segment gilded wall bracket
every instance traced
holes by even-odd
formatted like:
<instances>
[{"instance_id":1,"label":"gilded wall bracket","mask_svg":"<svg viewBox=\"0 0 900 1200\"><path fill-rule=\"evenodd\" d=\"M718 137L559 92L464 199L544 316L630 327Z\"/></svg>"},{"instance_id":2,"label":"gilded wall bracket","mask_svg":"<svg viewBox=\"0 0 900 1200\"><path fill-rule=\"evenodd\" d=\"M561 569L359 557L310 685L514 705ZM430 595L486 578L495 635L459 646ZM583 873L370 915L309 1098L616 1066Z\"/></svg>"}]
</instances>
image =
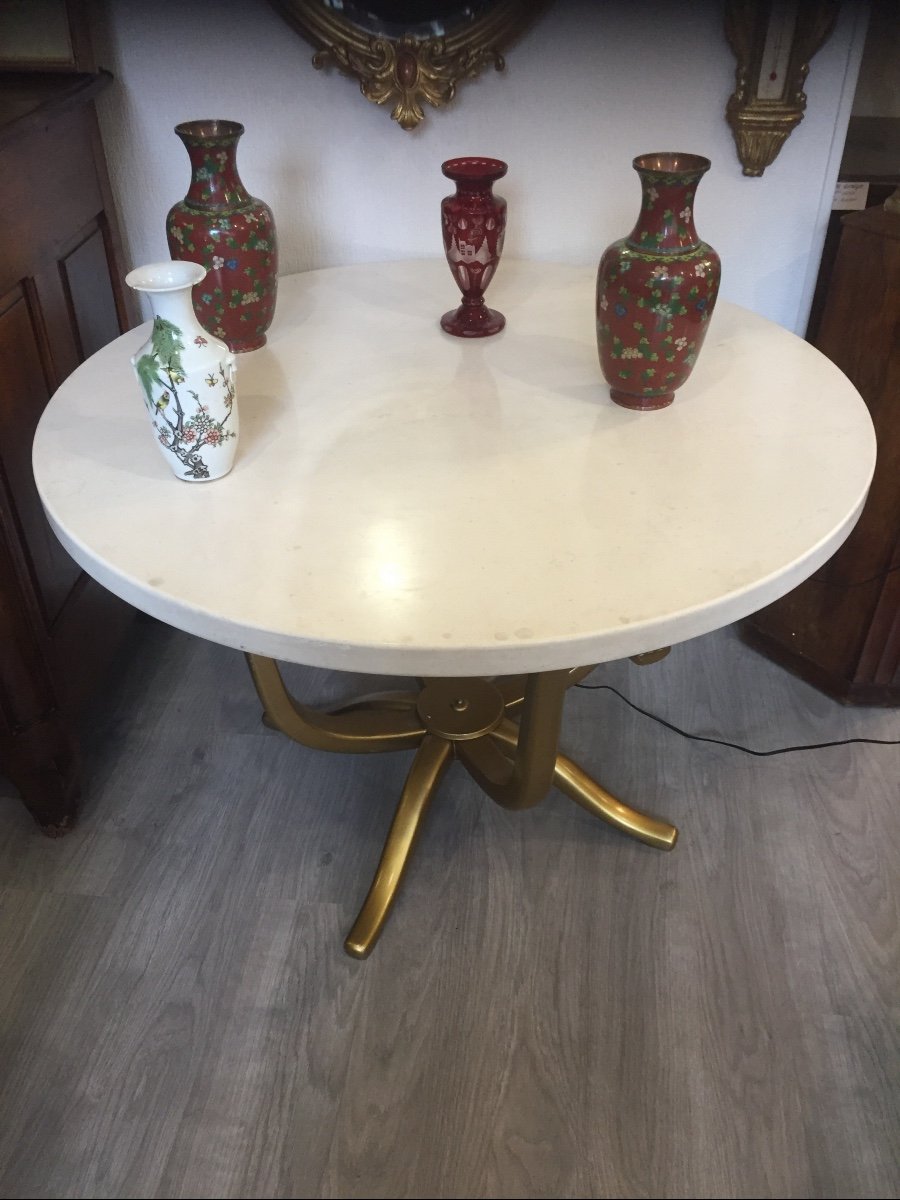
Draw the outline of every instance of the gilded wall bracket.
<instances>
[{"instance_id":1,"label":"gilded wall bracket","mask_svg":"<svg viewBox=\"0 0 900 1200\"><path fill-rule=\"evenodd\" d=\"M737 60L736 87L727 104L726 118L732 130L744 175L759 176L774 161L791 132L803 119L807 98L803 89L811 60L833 31L840 5L838 0L727 0L725 16L725 34Z\"/></svg>"}]
</instances>

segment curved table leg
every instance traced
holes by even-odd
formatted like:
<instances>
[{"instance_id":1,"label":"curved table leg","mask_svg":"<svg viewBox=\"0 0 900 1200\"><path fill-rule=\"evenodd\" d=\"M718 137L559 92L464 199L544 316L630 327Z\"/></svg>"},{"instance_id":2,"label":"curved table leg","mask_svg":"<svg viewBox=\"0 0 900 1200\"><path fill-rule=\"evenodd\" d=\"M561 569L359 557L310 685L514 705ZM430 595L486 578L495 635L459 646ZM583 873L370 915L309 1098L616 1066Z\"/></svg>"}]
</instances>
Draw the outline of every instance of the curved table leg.
<instances>
[{"instance_id":1,"label":"curved table leg","mask_svg":"<svg viewBox=\"0 0 900 1200\"><path fill-rule=\"evenodd\" d=\"M457 754L461 762L483 790L499 805L513 811L533 807L544 798L552 784L563 705L571 671L552 671L529 675L525 687L523 716L516 737L512 746L513 754L505 757L490 739L496 732L496 728L487 736L457 743ZM502 718L500 726L511 723Z\"/></svg>"},{"instance_id":2,"label":"curved table leg","mask_svg":"<svg viewBox=\"0 0 900 1200\"><path fill-rule=\"evenodd\" d=\"M676 827L651 815L627 806L605 789L570 759L557 753L552 784L589 812L609 823L621 831L655 848L671 851L677 841L678 831ZM519 737L519 728L507 718L490 735L502 748L505 753L516 749Z\"/></svg>"},{"instance_id":3,"label":"curved table leg","mask_svg":"<svg viewBox=\"0 0 900 1200\"><path fill-rule=\"evenodd\" d=\"M621 831L655 848L669 850L673 849L678 836L677 828L666 822L625 805L589 776L571 760L560 754L557 758L554 776L554 785L586 810L614 826Z\"/></svg>"},{"instance_id":4,"label":"curved table leg","mask_svg":"<svg viewBox=\"0 0 900 1200\"><path fill-rule=\"evenodd\" d=\"M391 703L386 706L378 701L384 697L369 698L363 710L356 710L353 705L345 705L333 712L321 712L296 701L285 686L277 664L271 659L248 653L247 658L252 678L264 710L264 722L309 748L322 750L359 753L371 753L412 748L419 745L426 732L414 709L403 703L398 707Z\"/></svg>"},{"instance_id":5,"label":"curved table leg","mask_svg":"<svg viewBox=\"0 0 900 1200\"><path fill-rule=\"evenodd\" d=\"M521 708L525 702L526 688L528 675L502 676L493 678L492 683L500 692L503 697L505 709L507 715ZM565 687L574 686L596 669L594 664L570 669Z\"/></svg>"},{"instance_id":6,"label":"curved table leg","mask_svg":"<svg viewBox=\"0 0 900 1200\"><path fill-rule=\"evenodd\" d=\"M378 693L371 693L342 703L329 709L329 714L333 716L354 712L365 711L377 711L410 712L416 709L417 693L398 691L387 691Z\"/></svg>"},{"instance_id":7,"label":"curved table leg","mask_svg":"<svg viewBox=\"0 0 900 1200\"><path fill-rule=\"evenodd\" d=\"M426 735L415 755L400 798L372 885L356 920L344 943L345 950L354 957L361 958L368 956L377 941L392 906L430 800L452 757L453 747L451 743L431 735Z\"/></svg>"}]
</instances>

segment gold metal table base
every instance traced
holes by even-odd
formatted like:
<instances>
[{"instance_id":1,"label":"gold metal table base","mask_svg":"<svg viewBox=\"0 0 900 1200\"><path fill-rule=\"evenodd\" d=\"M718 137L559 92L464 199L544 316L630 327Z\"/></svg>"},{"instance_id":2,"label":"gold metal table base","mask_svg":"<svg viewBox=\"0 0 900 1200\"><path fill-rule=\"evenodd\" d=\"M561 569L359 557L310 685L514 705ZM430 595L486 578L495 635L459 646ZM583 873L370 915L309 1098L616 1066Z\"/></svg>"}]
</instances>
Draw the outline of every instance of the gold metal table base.
<instances>
[{"instance_id":1,"label":"gold metal table base","mask_svg":"<svg viewBox=\"0 0 900 1200\"><path fill-rule=\"evenodd\" d=\"M421 691L374 693L324 713L299 703L287 691L277 664L269 658L246 655L267 723L308 748L355 753L416 749L369 893L345 942L347 953L363 959L372 951L388 916L431 799L449 763L456 757L494 802L514 811L535 806L553 785L593 814L654 848L670 850L678 837L675 826L625 805L557 750L565 691L587 675L592 667L492 679L452 678L423 681ZM521 711L518 725L509 715Z\"/></svg>"}]
</instances>

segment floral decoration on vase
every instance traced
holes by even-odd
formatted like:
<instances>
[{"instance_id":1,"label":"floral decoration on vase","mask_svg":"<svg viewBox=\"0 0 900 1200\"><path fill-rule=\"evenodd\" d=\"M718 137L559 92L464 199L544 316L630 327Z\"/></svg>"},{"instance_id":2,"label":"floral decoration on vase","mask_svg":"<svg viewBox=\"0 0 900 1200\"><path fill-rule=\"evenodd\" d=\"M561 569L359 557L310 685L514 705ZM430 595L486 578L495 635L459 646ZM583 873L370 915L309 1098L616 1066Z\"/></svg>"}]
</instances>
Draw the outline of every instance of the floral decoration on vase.
<instances>
[{"instance_id":1,"label":"floral decoration on vase","mask_svg":"<svg viewBox=\"0 0 900 1200\"><path fill-rule=\"evenodd\" d=\"M613 400L624 407L641 410L658 409L671 405L675 390L688 380L700 351L719 290L721 267L718 254L696 234L692 208L698 182L711 165L708 159L685 153L659 153L639 156L633 163L642 183L642 206L633 233L608 247L599 264L596 289L596 325L600 363Z\"/></svg>"},{"instance_id":2,"label":"floral decoration on vase","mask_svg":"<svg viewBox=\"0 0 900 1200\"><path fill-rule=\"evenodd\" d=\"M195 318L190 291L206 274L200 265L189 262L154 263L131 272L126 278L127 285L149 295L155 314L149 339L131 359L160 451L173 471L187 481L213 480L227 474L233 464L239 431L235 381L235 359L226 344L207 334Z\"/></svg>"},{"instance_id":3,"label":"floral decoration on vase","mask_svg":"<svg viewBox=\"0 0 900 1200\"><path fill-rule=\"evenodd\" d=\"M220 120L183 122L174 129L187 149L193 174L187 195L172 207L167 217L167 239L172 258L198 262L207 269L207 276L193 293L194 309L203 327L238 353L264 346L275 308L277 289L277 243L274 217L268 205L248 193L238 174L236 159L237 143L245 129L240 123Z\"/></svg>"}]
</instances>

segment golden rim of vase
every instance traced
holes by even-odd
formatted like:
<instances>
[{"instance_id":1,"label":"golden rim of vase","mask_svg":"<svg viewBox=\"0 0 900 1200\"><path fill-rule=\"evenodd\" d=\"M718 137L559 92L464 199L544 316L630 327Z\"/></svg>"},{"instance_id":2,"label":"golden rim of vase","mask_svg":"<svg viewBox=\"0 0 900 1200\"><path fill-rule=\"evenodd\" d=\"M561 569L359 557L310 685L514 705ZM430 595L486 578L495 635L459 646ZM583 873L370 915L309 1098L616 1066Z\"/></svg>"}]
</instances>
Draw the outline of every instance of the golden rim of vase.
<instances>
[{"instance_id":1,"label":"golden rim of vase","mask_svg":"<svg viewBox=\"0 0 900 1200\"><path fill-rule=\"evenodd\" d=\"M244 126L239 122L220 119L203 119L184 122L176 125L174 131L187 143L199 145L219 143L238 140L245 131Z\"/></svg>"},{"instance_id":2,"label":"golden rim of vase","mask_svg":"<svg viewBox=\"0 0 900 1200\"><path fill-rule=\"evenodd\" d=\"M688 174L695 175L705 173L711 167L711 161L704 156L683 152L663 151L642 154L634 158L632 165L635 170L664 174Z\"/></svg>"}]
</instances>

